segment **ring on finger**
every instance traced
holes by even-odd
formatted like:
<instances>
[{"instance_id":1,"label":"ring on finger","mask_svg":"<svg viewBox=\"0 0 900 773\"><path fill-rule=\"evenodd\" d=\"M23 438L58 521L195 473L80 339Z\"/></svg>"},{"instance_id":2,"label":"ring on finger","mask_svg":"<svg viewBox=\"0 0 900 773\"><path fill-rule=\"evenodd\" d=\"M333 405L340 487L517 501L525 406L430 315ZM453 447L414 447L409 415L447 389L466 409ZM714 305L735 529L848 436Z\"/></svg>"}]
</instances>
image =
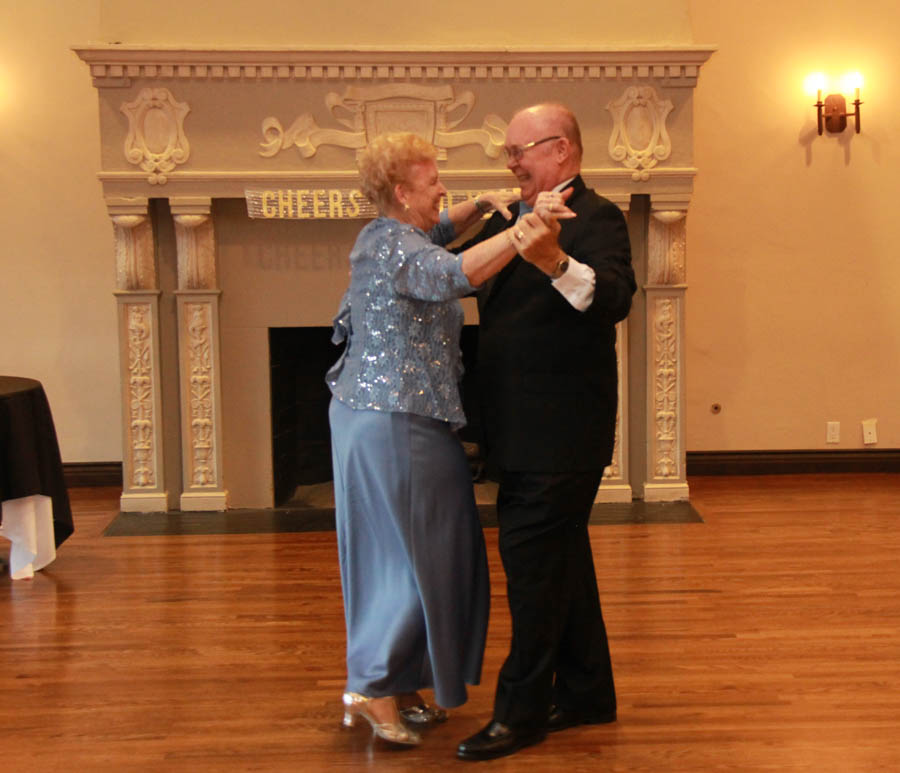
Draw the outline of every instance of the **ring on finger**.
<instances>
[{"instance_id":1,"label":"ring on finger","mask_svg":"<svg viewBox=\"0 0 900 773\"><path fill-rule=\"evenodd\" d=\"M516 230L515 234L518 239L520 239L524 238L524 232L520 230Z\"/></svg>"}]
</instances>

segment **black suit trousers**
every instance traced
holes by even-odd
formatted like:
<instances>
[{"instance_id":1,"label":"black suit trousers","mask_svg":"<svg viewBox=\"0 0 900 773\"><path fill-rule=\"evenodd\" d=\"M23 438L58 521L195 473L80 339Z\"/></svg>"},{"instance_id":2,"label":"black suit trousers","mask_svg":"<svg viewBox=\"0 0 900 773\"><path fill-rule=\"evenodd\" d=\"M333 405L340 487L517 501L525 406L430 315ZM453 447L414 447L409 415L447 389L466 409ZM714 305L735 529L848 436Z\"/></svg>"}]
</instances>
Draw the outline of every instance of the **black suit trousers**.
<instances>
[{"instance_id":1,"label":"black suit trousers","mask_svg":"<svg viewBox=\"0 0 900 773\"><path fill-rule=\"evenodd\" d=\"M601 610L587 524L602 472L556 473L502 472L498 497L499 547L507 579L508 598L512 621L512 640L509 654L500 671L495 699L494 719L511 727L526 729L545 726L551 703L569 709L604 712L616 709L616 701L608 641Z\"/></svg>"}]
</instances>

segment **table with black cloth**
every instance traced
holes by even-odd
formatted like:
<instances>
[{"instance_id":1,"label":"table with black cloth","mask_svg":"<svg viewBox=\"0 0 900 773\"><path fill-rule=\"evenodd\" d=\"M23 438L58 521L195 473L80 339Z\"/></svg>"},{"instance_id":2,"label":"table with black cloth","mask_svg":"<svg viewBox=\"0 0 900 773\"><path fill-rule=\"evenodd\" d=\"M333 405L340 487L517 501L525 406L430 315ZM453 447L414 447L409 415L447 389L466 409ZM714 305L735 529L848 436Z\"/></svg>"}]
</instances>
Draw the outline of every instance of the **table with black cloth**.
<instances>
[{"instance_id":1,"label":"table with black cloth","mask_svg":"<svg viewBox=\"0 0 900 773\"><path fill-rule=\"evenodd\" d=\"M0 376L0 501L2 505L0 535L10 540L10 573L13 579L28 578L55 559L57 549L74 531L72 514L64 478L57 438L49 404L40 381L26 378Z\"/></svg>"}]
</instances>

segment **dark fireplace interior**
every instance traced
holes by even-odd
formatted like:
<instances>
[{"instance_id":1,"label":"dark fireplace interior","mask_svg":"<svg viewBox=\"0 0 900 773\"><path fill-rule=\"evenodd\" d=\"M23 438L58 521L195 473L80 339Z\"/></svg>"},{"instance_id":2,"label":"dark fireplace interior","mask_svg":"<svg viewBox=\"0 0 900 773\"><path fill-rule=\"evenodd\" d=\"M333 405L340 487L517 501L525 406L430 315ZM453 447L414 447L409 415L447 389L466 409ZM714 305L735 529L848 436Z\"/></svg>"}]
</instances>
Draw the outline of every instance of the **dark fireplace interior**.
<instances>
[{"instance_id":1,"label":"dark fireplace interior","mask_svg":"<svg viewBox=\"0 0 900 773\"><path fill-rule=\"evenodd\" d=\"M326 483L332 480L328 405L331 395L324 379L327 371L343 350L331 343L332 328L328 327L269 328L274 504L280 507L291 501L298 487ZM463 402L468 424L460 433L461 439L466 443L475 479L480 476L482 466L476 446L479 436L476 384L477 325L468 325L463 328L461 342L465 372L462 387Z\"/></svg>"}]
</instances>

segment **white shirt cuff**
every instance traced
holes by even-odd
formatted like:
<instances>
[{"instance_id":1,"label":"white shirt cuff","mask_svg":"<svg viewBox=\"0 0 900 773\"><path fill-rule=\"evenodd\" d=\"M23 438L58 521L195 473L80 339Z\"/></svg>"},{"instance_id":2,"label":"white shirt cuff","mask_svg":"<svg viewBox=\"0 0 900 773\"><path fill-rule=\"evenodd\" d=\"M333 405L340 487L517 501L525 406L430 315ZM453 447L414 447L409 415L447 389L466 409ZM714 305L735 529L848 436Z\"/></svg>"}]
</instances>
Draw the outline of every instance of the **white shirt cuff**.
<instances>
[{"instance_id":1,"label":"white shirt cuff","mask_svg":"<svg viewBox=\"0 0 900 773\"><path fill-rule=\"evenodd\" d=\"M595 286L595 271L589 266L579 262L570 257L567 271L560 277L552 282L553 287L562 294L573 307L580 311L586 311L592 303Z\"/></svg>"}]
</instances>

